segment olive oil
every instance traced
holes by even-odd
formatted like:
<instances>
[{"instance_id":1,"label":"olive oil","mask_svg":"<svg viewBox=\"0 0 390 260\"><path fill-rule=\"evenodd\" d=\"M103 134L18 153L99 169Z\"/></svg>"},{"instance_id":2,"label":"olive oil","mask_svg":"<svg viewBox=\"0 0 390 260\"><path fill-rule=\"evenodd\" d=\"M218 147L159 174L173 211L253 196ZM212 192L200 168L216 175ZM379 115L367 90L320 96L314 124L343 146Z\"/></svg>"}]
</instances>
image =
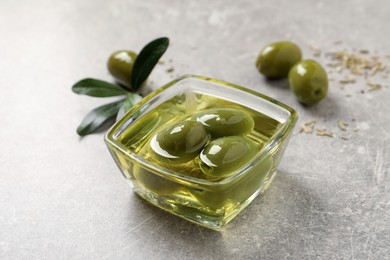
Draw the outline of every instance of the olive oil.
<instances>
[{"instance_id":1,"label":"olive oil","mask_svg":"<svg viewBox=\"0 0 390 260\"><path fill-rule=\"evenodd\" d=\"M139 159L143 161L143 165L136 164L124 154L119 151L113 153L125 176L132 181L135 193L161 208L192 221L211 227L217 228L228 222L256 197L259 193L265 189L272 178L276 164L281 155L276 148L260 160L252 160L241 169L234 169L234 173L227 175L223 174L214 178L204 172L199 154L189 160L177 161L168 160L153 152L153 137L162 129L168 125L189 120L197 113L210 109L230 108L242 111L250 116L253 120L253 130L244 136L254 144L256 151L250 156L258 154L281 126L280 122L266 115L231 101L197 93L186 93L172 98L159 105L137 119L119 135L117 140ZM216 139L211 137L208 143Z\"/></svg>"}]
</instances>

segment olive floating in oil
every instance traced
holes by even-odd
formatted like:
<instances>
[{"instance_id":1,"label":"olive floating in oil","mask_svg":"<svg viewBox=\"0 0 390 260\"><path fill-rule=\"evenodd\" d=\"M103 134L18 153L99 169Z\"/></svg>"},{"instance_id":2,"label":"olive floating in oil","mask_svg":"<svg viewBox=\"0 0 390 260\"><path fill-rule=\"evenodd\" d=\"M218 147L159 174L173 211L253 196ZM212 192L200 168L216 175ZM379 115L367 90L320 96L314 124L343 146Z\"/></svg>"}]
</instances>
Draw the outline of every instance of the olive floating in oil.
<instances>
[{"instance_id":1,"label":"olive floating in oil","mask_svg":"<svg viewBox=\"0 0 390 260\"><path fill-rule=\"evenodd\" d=\"M201 152L200 157L201 161L200 166L204 173L206 175L211 178L220 178L229 176L239 169L246 165L249 161L253 159L259 150L258 144L246 137L240 136L229 136L216 139L206 146L204 150Z\"/></svg>"},{"instance_id":2,"label":"olive floating in oil","mask_svg":"<svg viewBox=\"0 0 390 260\"><path fill-rule=\"evenodd\" d=\"M150 144L153 151L164 160L181 163L186 162L196 157L208 140L209 136L203 125L197 122L191 121L183 121L168 126L157 132L157 133L152 139Z\"/></svg>"},{"instance_id":3,"label":"olive floating in oil","mask_svg":"<svg viewBox=\"0 0 390 260\"><path fill-rule=\"evenodd\" d=\"M244 112L237 109L229 108L218 108L216 109L211 109L205 110L192 116L192 119L203 124L207 131L214 137L219 137L237 135L242 135L250 133L254 127L254 121L252 117L248 114Z\"/></svg>"}]
</instances>

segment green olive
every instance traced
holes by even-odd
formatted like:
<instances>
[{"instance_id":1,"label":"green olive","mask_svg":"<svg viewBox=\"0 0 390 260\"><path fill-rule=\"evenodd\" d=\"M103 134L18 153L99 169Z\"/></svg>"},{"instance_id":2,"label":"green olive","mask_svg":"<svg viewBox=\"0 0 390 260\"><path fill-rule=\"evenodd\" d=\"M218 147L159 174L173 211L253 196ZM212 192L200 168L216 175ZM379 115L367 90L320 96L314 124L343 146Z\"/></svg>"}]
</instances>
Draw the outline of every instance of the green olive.
<instances>
[{"instance_id":1,"label":"green olive","mask_svg":"<svg viewBox=\"0 0 390 260\"><path fill-rule=\"evenodd\" d=\"M216 178L227 177L233 174L237 170L244 166L252 159L253 159L259 150L259 148L257 144L249 138L241 136L231 136L227 137L223 137L215 140L209 143L200 154L200 167L205 175L211 178Z\"/></svg>"},{"instance_id":2,"label":"green olive","mask_svg":"<svg viewBox=\"0 0 390 260\"><path fill-rule=\"evenodd\" d=\"M157 194L162 195L168 195L173 193L183 187L179 184L154 173L141 167L135 164L133 170L133 175L136 182L140 187Z\"/></svg>"},{"instance_id":3,"label":"green olive","mask_svg":"<svg viewBox=\"0 0 390 260\"><path fill-rule=\"evenodd\" d=\"M133 68L134 63L137 57L137 54L131 51L127 50L120 50L111 54L108 60L107 65L109 71L114 78L120 83L131 88L131 76Z\"/></svg>"},{"instance_id":4,"label":"green olive","mask_svg":"<svg viewBox=\"0 0 390 260\"><path fill-rule=\"evenodd\" d=\"M290 70L296 63L300 61L302 57L302 53L299 47L295 44L291 42L287 41L282 41L270 44L264 47L261 51L258 57L256 62L256 66L261 74L269 78L276 78L287 77Z\"/></svg>"},{"instance_id":5,"label":"green olive","mask_svg":"<svg viewBox=\"0 0 390 260\"><path fill-rule=\"evenodd\" d=\"M192 116L193 120L200 122L213 137L219 137L235 135L242 135L247 134L253 130L254 126L254 121L252 117L248 114L242 111L236 109L228 108L220 108L218 109L209 109L201 112Z\"/></svg>"},{"instance_id":6,"label":"green olive","mask_svg":"<svg viewBox=\"0 0 390 260\"><path fill-rule=\"evenodd\" d=\"M270 175L273 165L273 161L272 157L267 157L262 160L251 167L247 171L239 180L232 185L223 189L214 191L210 190L190 189L191 193L195 196L200 203L208 207L215 209L220 209L229 206L229 204L242 204L247 200L261 188L264 188L267 179Z\"/></svg>"},{"instance_id":7,"label":"green olive","mask_svg":"<svg viewBox=\"0 0 390 260\"><path fill-rule=\"evenodd\" d=\"M150 146L154 153L160 158L165 161L177 163L182 163L187 162L197 156L209 139L209 135L204 127L201 123L192 121L185 121L170 125L162 129L151 139Z\"/></svg>"},{"instance_id":8,"label":"green olive","mask_svg":"<svg viewBox=\"0 0 390 260\"><path fill-rule=\"evenodd\" d=\"M311 105L316 103L322 100L327 96L328 88L328 80L327 75L323 67L317 62L313 60L305 60L298 63L293 67L289 73L289 79L290 87L297 98L301 102L307 105Z\"/></svg>"}]
</instances>

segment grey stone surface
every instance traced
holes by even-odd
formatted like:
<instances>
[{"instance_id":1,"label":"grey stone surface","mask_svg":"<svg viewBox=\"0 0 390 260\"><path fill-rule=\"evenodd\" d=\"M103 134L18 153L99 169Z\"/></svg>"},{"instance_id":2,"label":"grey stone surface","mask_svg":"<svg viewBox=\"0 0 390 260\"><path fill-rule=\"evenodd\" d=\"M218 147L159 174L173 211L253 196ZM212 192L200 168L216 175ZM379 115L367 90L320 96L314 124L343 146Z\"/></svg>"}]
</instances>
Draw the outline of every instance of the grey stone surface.
<instances>
[{"instance_id":1,"label":"grey stone surface","mask_svg":"<svg viewBox=\"0 0 390 260\"><path fill-rule=\"evenodd\" d=\"M0 107L0 259L298 259L390 259L390 140L389 136L390 124L389 88L361 94L360 90L367 88L362 78L342 90L336 80L331 82L329 97L313 108L303 108L291 94L283 81L267 82L257 72L254 66L255 59L262 46L275 40L290 39L302 46L306 57L312 57L309 44L325 50L362 48L377 51L379 55L390 54L389 34L390 14L390 1L312 1L308 0L248 1L190 1L168 0L132 1L118 0L53 1L49 0L21 1L1 0L0 5ZM105 67L106 58L113 50L127 48L138 50L147 42L159 36L169 36L172 44L164 57L165 65L159 65L153 73L145 92L155 89L179 75L189 73L218 78L248 87L280 100L297 109L300 115L298 125L312 119L336 134L334 138L299 133L297 127L273 184L262 197L258 198L221 232L212 231L187 222L146 204L134 196L113 162L103 142L103 133L80 139L74 130L88 110L107 101L74 95L69 89L74 82L87 76L110 80ZM338 118L351 122L347 132L343 133L337 126ZM388 84L389 80L378 77L376 81ZM333 45L335 40L344 40L342 45ZM171 66L175 67L173 74L165 71ZM350 140L341 140L340 135L348 135ZM358 133L350 130L359 127ZM323 56L319 60L326 63Z\"/></svg>"}]
</instances>

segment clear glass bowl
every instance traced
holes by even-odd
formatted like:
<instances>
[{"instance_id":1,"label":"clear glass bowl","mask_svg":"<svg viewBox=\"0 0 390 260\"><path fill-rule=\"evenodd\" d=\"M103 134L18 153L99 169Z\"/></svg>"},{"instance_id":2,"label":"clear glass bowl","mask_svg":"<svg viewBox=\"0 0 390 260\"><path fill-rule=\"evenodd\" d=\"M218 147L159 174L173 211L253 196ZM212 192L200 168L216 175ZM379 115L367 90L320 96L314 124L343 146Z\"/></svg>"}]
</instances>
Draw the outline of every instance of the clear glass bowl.
<instances>
[{"instance_id":1,"label":"clear glass bowl","mask_svg":"<svg viewBox=\"0 0 390 260\"><path fill-rule=\"evenodd\" d=\"M209 78L191 75L187 75L173 81L151 93L135 106L109 130L105 137L105 141L116 163L119 167L124 177L129 181L135 193L147 201L165 210L188 220L213 229L219 229L231 220L253 200L268 187L272 180L298 117L297 113L291 108L275 100L257 92L232 84ZM217 107L233 107L250 113L253 117L255 124L254 130L249 137L260 142L258 153L251 160L226 178L216 179L204 178L199 171L199 157L188 163L174 164L165 162L161 162L148 152L149 142L154 133L163 126L183 117L205 109Z\"/></svg>"}]
</instances>

